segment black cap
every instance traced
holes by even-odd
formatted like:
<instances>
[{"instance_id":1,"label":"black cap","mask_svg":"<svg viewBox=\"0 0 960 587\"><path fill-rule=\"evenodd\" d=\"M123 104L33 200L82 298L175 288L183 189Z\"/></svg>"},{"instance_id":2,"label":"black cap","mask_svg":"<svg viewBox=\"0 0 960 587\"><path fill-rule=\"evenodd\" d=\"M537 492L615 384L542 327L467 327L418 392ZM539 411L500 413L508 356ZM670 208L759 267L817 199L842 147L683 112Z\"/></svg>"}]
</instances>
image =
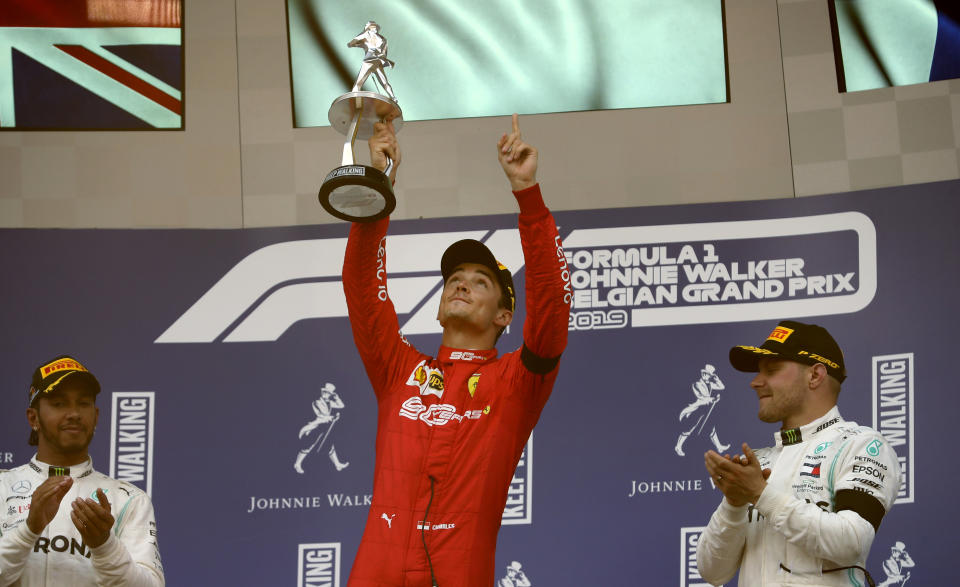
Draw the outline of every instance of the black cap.
<instances>
[{"instance_id":1,"label":"black cap","mask_svg":"<svg viewBox=\"0 0 960 587\"><path fill-rule=\"evenodd\" d=\"M474 263L482 265L490 269L497 278L503 292L509 300L509 309L512 313L515 309L515 294L512 275L509 269L497 261L493 254L482 242L472 239L465 239L456 242L448 247L441 258L441 273L445 284L449 277L460 264L467 263Z\"/></svg>"},{"instance_id":2,"label":"black cap","mask_svg":"<svg viewBox=\"0 0 960 587\"><path fill-rule=\"evenodd\" d=\"M842 383L846 377L843 354L839 346L826 329L820 326L787 320L780 322L763 343L759 347L742 345L731 348L729 355L731 365L737 370L745 372L756 372L760 369L758 365L761 358L779 358L811 365L819 363L825 365L827 373Z\"/></svg>"},{"instance_id":3,"label":"black cap","mask_svg":"<svg viewBox=\"0 0 960 587\"><path fill-rule=\"evenodd\" d=\"M49 394L59 385L68 379L72 382L80 383L86 386L96 394L100 393L100 385L95 376L91 373L76 359L67 355L62 355L37 367L33 374L29 394L29 407L33 407L40 394Z\"/></svg>"}]
</instances>

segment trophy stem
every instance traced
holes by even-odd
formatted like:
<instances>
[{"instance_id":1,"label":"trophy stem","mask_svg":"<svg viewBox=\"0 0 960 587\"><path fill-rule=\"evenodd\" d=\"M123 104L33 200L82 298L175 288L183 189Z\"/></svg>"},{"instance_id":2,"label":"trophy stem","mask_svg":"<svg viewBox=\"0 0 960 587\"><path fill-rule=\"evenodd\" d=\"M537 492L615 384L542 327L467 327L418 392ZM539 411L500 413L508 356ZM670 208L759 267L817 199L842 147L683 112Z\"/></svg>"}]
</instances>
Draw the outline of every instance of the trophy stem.
<instances>
[{"instance_id":1,"label":"trophy stem","mask_svg":"<svg viewBox=\"0 0 960 587\"><path fill-rule=\"evenodd\" d=\"M346 133L346 139L344 143L343 150L342 161L341 166L354 165L356 157L354 150L354 144L356 139L359 126L358 125L362 112L361 110L356 110L353 115L349 126Z\"/></svg>"}]
</instances>

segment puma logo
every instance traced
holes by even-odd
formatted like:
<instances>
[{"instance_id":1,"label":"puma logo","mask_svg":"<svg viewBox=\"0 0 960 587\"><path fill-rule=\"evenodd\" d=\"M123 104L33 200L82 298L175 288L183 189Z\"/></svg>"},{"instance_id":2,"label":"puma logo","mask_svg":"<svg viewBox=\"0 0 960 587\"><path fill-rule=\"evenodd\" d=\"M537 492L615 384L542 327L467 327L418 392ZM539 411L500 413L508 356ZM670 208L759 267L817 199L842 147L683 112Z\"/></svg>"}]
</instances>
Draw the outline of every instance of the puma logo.
<instances>
[{"instance_id":1,"label":"puma logo","mask_svg":"<svg viewBox=\"0 0 960 587\"><path fill-rule=\"evenodd\" d=\"M386 513L382 513L381 515L381 519L385 520L388 524L388 528L392 528L392 520L395 518L396 514L392 514L394 515L388 517Z\"/></svg>"}]
</instances>

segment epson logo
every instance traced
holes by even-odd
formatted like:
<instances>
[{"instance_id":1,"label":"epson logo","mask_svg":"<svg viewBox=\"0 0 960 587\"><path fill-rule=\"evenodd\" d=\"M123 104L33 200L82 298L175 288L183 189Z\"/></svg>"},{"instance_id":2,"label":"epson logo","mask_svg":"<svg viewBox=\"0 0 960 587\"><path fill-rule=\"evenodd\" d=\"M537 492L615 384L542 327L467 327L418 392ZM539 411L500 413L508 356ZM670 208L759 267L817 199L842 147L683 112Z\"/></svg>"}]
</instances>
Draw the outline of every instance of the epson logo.
<instances>
[{"instance_id":1,"label":"epson logo","mask_svg":"<svg viewBox=\"0 0 960 587\"><path fill-rule=\"evenodd\" d=\"M877 479L882 483L885 479L885 474L878 469L871 466L858 465L854 465L852 469L852 473L855 474L859 473L868 476L873 477Z\"/></svg>"},{"instance_id":2,"label":"epson logo","mask_svg":"<svg viewBox=\"0 0 960 587\"><path fill-rule=\"evenodd\" d=\"M340 553L341 547L340 542L335 543L324 543L302 544L298 545L298 578L297 587L340 587Z\"/></svg>"},{"instance_id":3,"label":"epson logo","mask_svg":"<svg viewBox=\"0 0 960 587\"><path fill-rule=\"evenodd\" d=\"M155 404L155 393L151 391L141 392L113 392L112 398L110 465L110 476L116 479L129 482L151 495L152 485Z\"/></svg>"},{"instance_id":4,"label":"epson logo","mask_svg":"<svg viewBox=\"0 0 960 587\"><path fill-rule=\"evenodd\" d=\"M703 581L697 566L697 545L701 535L706 527L686 527L681 529L681 564L680 587L710 587L709 583Z\"/></svg>"},{"instance_id":5,"label":"epson logo","mask_svg":"<svg viewBox=\"0 0 960 587\"><path fill-rule=\"evenodd\" d=\"M872 366L873 398L873 427L881 433L897 454L900 470L900 488L895 503L913 503L915 499L914 486L914 407L914 353L899 354L873 357Z\"/></svg>"},{"instance_id":6,"label":"epson logo","mask_svg":"<svg viewBox=\"0 0 960 587\"><path fill-rule=\"evenodd\" d=\"M533 448L533 434L531 433L519 460L512 480L509 486L507 498L501 522L502 525L511 525L532 524L532 498L533 470L532 458Z\"/></svg>"}]
</instances>

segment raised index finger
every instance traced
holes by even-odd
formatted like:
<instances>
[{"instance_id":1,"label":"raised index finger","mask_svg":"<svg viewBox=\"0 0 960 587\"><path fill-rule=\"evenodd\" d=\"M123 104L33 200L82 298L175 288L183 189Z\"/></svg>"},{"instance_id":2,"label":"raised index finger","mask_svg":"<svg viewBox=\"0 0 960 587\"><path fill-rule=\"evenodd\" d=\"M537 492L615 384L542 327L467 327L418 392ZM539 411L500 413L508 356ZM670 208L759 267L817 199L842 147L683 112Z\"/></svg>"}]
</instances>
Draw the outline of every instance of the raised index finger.
<instances>
[{"instance_id":1,"label":"raised index finger","mask_svg":"<svg viewBox=\"0 0 960 587\"><path fill-rule=\"evenodd\" d=\"M515 135L520 133L518 118L518 113L513 113L512 118L512 131Z\"/></svg>"}]
</instances>

